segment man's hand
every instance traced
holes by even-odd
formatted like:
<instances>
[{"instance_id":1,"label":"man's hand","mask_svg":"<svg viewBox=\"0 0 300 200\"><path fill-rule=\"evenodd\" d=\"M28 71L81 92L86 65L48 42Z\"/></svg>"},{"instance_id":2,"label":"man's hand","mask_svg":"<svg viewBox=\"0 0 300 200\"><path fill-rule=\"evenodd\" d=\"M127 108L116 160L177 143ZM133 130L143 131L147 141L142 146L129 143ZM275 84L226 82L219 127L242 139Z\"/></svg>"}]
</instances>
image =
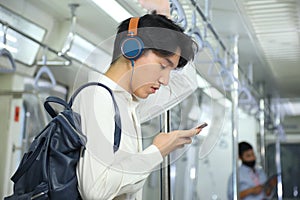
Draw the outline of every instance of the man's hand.
<instances>
[{"instance_id":1,"label":"man's hand","mask_svg":"<svg viewBox=\"0 0 300 200\"><path fill-rule=\"evenodd\" d=\"M191 129L189 130L178 130L167 133L161 133L154 138L153 143L160 151L162 156L164 157L165 156L176 149L181 148L186 144L188 144L192 143L192 137L198 134L202 130L200 129Z\"/></svg>"},{"instance_id":2,"label":"man's hand","mask_svg":"<svg viewBox=\"0 0 300 200\"><path fill-rule=\"evenodd\" d=\"M261 193L263 189L263 185L259 185L252 188L252 194L255 194L256 195Z\"/></svg>"},{"instance_id":3,"label":"man's hand","mask_svg":"<svg viewBox=\"0 0 300 200\"><path fill-rule=\"evenodd\" d=\"M170 5L169 0L139 0L139 2L143 8L148 9L146 10L151 11L156 10L158 14L164 15L170 18Z\"/></svg>"},{"instance_id":4,"label":"man's hand","mask_svg":"<svg viewBox=\"0 0 300 200\"><path fill-rule=\"evenodd\" d=\"M265 187L265 192L267 196L271 195L272 192L274 188L277 184L277 176L274 177L269 181Z\"/></svg>"}]
</instances>

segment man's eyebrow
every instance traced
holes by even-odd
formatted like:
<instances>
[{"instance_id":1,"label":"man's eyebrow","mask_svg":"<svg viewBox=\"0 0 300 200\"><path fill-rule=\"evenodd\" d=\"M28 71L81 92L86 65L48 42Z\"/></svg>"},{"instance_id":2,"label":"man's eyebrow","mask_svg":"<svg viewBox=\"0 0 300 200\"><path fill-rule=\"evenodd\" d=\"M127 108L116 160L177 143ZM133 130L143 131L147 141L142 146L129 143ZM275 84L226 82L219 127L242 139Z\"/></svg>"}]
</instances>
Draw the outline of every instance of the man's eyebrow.
<instances>
[{"instance_id":1,"label":"man's eyebrow","mask_svg":"<svg viewBox=\"0 0 300 200\"><path fill-rule=\"evenodd\" d=\"M168 58L164 58L172 68L174 67L174 63Z\"/></svg>"}]
</instances>

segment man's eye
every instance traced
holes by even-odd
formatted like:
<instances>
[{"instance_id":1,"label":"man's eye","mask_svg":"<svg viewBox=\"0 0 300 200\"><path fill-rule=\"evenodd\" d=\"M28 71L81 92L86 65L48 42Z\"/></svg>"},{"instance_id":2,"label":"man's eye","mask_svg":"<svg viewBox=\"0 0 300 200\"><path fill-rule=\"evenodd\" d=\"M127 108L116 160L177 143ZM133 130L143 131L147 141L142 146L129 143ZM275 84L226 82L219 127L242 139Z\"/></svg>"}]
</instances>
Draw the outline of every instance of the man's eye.
<instances>
[{"instance_id":1,"label":"man's eye","mask_svg":"<svg viewBox=\"0 0 300 200\"><path fill-rule=\"evenodd\" d=\"M165 65L161 65L161 69L165 69L167 67Z\"/></svg>"}]
</instances>

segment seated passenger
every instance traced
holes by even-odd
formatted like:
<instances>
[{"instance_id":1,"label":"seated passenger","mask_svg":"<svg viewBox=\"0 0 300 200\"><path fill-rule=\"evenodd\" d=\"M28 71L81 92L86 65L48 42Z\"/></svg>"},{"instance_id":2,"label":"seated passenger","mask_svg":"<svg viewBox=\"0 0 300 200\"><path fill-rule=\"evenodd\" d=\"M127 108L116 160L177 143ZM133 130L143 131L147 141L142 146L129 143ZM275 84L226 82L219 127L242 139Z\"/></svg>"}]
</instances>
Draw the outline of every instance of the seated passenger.
<instances>
[{"instance_id":1,"label":"seated passenger","mask_svg":"<svg viewBox=\"0 0 300 200\"><path fill-rule=\"evenodd\" d=\"M266 199L271 196L272 191L277 182L277 178L275 176L266 186L265 184L267 180L266 175L264 171L261 167L255 165L256 163L256 157L252 147L249 143L245 142L239 142L239 158L242 162L241 166L238 169L238 173L239 181L238 179L239 196L241 200L261 200ZM228 182L228 200L233 200L233 194L232 175L231 175Z\"/></svg>"}]
</instances>

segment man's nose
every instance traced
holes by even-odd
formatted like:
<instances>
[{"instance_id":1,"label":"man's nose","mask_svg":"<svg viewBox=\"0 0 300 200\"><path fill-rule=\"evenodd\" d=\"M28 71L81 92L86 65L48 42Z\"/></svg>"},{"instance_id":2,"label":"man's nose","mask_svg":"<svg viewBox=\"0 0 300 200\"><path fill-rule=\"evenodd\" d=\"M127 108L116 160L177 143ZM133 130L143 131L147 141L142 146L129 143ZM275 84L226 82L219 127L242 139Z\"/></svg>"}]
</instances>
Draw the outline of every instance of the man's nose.
<instances>
[{"instance_id":1,"label":"man's nose","mask_svg":"<svg viewBox=\"0 0 300 200\"><path fill-rule=\"evenodd\" d=\"M163 72L159 78L159 80L158 80L160 84L164 85L164 86L168 85L170 76L170 71L165 71L167 72Z\"/></svg>"}]
</instances>

